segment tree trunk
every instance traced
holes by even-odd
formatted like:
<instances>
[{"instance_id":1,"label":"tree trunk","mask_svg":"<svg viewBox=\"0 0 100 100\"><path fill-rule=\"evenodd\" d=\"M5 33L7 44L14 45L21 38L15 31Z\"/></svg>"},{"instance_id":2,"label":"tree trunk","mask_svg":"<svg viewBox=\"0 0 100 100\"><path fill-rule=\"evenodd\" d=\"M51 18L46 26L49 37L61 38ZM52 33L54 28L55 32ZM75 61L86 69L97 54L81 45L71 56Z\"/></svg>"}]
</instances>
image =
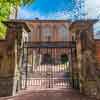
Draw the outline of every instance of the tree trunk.
<instances>
[{"instance_id":1,"label":"tree trunk","mask_svg":"<svg viewBox=\"0 0 100 100\"><path fill-rule=\"evenodd\" d=\"M15 19L17 19L18 15L19 7L17 5L15 8Z\"/></svg>"}]
</instances>

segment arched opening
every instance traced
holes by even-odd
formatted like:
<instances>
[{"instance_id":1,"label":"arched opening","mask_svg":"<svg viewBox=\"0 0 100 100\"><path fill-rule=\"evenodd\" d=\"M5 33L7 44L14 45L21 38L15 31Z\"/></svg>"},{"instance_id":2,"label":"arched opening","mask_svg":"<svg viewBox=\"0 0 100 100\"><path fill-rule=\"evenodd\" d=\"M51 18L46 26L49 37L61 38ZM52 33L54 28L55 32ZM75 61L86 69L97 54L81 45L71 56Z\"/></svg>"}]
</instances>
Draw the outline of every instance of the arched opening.
<instances>
[{"instance_id":1,"label":"arched opening","mask_svg":"<svg viewBox=\"0 0 100 100\"><path fill-rule=\"evenodd\" d=\"M51 29L52 31L51 26L47 25L46 26L45 25L43 29L42 27L42 41L51 41L52 36L52 32Z\"/></svg>"},{"instance_id":2,"label":"arched opening","mask_svg":"<svg viewBox=\"0 0 100 100\"><path fill-rule=\"evenodd\" d=\"M62 54L61 57L61 63L63 64L67 64L68 60L68 55L66 54Z\"/></svg>"},{"instance_id":3,"label":"arched opening","mask_svg":"<svg viewBox=\"0 0 100 100\"><path fill-rule=\"evenodd\" d=\"M44 53L42 60L42 64L51 64L52 62L52 58L50 54L46 53L45 55Z\"/></svg>"},{"instance_id":4,"label":"arched opening","mask_svg":"<svg viewBox=\"0 0 100 100\"><path fill-rule=\"evenodd\" d=\"M60 36L60 41L68 41L68 30L66 26L64 25L60 25L58 28L59 38Z\"/></svg>"}]
</instances>

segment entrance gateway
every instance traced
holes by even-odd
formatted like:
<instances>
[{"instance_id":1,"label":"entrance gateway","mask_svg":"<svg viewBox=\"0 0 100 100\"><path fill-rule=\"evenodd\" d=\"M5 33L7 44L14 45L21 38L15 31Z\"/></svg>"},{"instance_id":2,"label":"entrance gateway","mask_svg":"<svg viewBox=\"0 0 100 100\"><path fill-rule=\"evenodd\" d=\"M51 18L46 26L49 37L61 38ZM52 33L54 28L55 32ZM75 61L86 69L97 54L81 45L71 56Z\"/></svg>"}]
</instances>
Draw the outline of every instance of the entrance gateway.
<instances>
[{"instance_id":1,"label":"entrance gateway","mask_svg":"<svg viewBox=\"0 0 100 100\"><path fill-rule=\"evenodd\" d=\"M71 41L67 41L65 42L25 42L23 48L23 56L22 63L21 80L21 88L23 89L30 88L34 90L36 89L37 90L44 89L42 90L49 89L57 89L70 88L75 87L77 80L78 76L76 79L76 81L73 79L73 60L75 57L75 46L76 46L75 42Z\"/></svg>"},{"instance_id":2,"label":"entrance gateway","mask_svg":"<svg viewBox=\"0 0 100 100\"><path fill-rule=\"evenodd\" d=\"M87 20L77 21L70 23L69 27L65 28L66 30L68 29L69 31L63 31L61 26L63 26L64 21L43 21L37 20L39 21L34 21L30 24L34 25L32 27L32 35L25 21L9 21L4 23L7 25L7 36L5 40L1 41L0 46L1 44L1 51L0 49L1 55L1 70L0 75L1 73L0 82L0 87L2 91L0 92L0 96L6 96L15 95L16 93L16 89L17 91L20 89L19 85L19 81L22 89L30 88L35 90L36 89L40 89L69 88L76 86L75 84L78 82L77 79L79 80L80 84L80 92L93 96L94 95L93 90L94 91L100 87L96 85L98 84L94 65L96 64L96 66L98 62L96 62L94 58L96 57L95 50L94 46L95 42L93 39L91 29L93 29L93 24L97 22L94 20ZM60 42L63 41L69 41L73 42L70 40L74 40L76 41L77 53L74 53L75 49L75 44L74 47L67 44L71 44L68 42ZM66 60L68 57L69 65L68 69L64 72L64 68L66 69L66 67L62 67L60 66L67 65ZM89 70L92 64L93 65L92 67L93 73L84 73L83 75L83 72L87 72L88 68ZM49 32L44 32L45 29L48 24L51 31ZM93 54L92 59L94 59L95 63L91 62L91 56L84 56L88 53L89 53L89 55ZM71 74L64 74L61 78L59 74L61 73L60 68L62 69L62 73L67 73L69 72ZM68 79L70 80L70 84L69 87L66 83L65 87L61 87L65 83L63 82L69 83ZM51 35L51 41L46 34L46 33L50 33ZM77 54L77 61L74 60L74 56L76 58L74 54ZM32 42L24 42L25 41L31 41L30 40L30 36L32 37ZM55 73L58 73L60 73L55 76L57 76L57 78L54 77ZM57 80L62 80L60 79L64 80L64 82L59 81ZM33 42L36 41L41 41L41 43L37 42ZM85 60L89 59L90 63ZM65 38L65 33L67 34L68 32L68 34ZM79 77L74 77L78 75L81 77L77 78ZM21 80L21 83L19 79L19 75ZM95 76L96 80L94 82L94 78ZM44 41L50 41L48 42L42 42ZM28 38L29 33L31 34ZM58 29L62 30L60 31L60 33ZM3 54L5 56L2 58ZM43 69L43 66L45 70L41 70ZM40 24L40 22L44 22ZM70 35L69 33L70 31L71 33ZM71 36L75 36L74 38ZM42 28L39 27L42 26ZM23 41L24 45L23 47ZM84 60L84 62L81 61ZM57 69L57 71L54 70ZM39 80L39 82L36 81ZM93 84L91 84L92 81ZM92 88L93 91L91 91ZM62 36L63 33L63 38ZM87 65L88 62L88 67ZM42 67L37 67L40 66Z\"/></svg>"}]
</instances>

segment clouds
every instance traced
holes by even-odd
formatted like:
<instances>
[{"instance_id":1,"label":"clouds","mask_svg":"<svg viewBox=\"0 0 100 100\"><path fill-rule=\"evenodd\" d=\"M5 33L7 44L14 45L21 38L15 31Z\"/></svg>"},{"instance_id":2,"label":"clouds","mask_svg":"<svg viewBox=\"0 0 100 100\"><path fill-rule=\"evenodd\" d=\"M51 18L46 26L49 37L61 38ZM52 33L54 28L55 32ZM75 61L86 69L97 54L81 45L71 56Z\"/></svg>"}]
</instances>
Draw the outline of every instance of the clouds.
<instances>
[{"instance_id":1,"label":"clouds","mask_svg":"<svg viewBox=\"0 0 100 100\"><path fill-rule=\"evenodd\" d=\"M99 14L100 16L100 0L85 0L85 11L88 13L87 18L96 18Z\"/></svg>"},{"instance_id":2,"label":"clouds","mask_svg":"<svg viewBox=\"0 0 100 100\"><path fill-rule=\"evenodd\" d=\"M99 17L100 19L100 0L86 0L85 3L85 11L88 13L87 18L95 19ZM100 21L94 25L94 37L98 39L100 39Z\"/></svg>"}]
</instances>

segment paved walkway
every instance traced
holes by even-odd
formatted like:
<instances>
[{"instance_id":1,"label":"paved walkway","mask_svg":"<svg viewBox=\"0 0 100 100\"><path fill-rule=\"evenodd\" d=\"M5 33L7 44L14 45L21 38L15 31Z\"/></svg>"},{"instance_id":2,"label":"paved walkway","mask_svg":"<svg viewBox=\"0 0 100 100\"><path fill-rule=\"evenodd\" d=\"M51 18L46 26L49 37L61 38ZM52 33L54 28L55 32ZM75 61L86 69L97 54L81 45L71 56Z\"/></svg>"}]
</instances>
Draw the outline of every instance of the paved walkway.
<instances>
[{"instance_id":1,"label":"paved walkway","mask_svg":"<svg viewBox=\"0 0 100 100\"><path fill-rule=\"evenodd\" d=\"M61 91L57 90L56 91L52 90L54 91L50 90L49 91L47 90L43 91L38 91L36 92L30 91L17 95L19 96L5 98L1 98L0 100L95 100L97 99L86 97L88 96L85 96L76 91L72 90L67 90L63 91L65 90L59 90Z\"/></svg>"}]
</instances>

